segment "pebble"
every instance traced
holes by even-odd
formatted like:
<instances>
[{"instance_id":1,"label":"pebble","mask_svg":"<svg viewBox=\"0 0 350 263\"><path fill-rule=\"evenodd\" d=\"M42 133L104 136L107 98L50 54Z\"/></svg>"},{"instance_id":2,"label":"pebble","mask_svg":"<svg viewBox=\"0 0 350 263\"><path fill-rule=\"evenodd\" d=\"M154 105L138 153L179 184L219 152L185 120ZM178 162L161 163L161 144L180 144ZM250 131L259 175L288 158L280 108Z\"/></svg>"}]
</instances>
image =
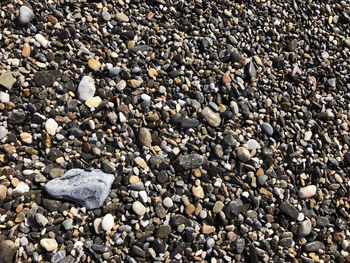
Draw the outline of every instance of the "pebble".
<instances>
[{"instance_id":1,"label":"pebble","mask_svg":"<svg viewBox=\"0 0 350 263\"><path fill-rule=\"evenodd\" d=\"M318 241L314 241L307 243L304 245L303 246L303 250L306 252L314 252L319 250L320 249L324 250L325 248L324 244L322 242Z\"/></svg>"},{"instance_id":2,"label":"pebble","mask_svg":"<svg viewBox=\"0 0 350 263\"><path fill-rule=\"evenodd\" d=\"M0 127L0 140L1 140L7 136L8 132L8 131L5 127L1 126Z\"/></svg>"},{"instance_id":3,"label":"pebble","mask_svg":"<svg viewBox=\"0 0 350 263\"><path fill-rule=\"evenodd\" d=\"M247 144L248 148L248 150L252 150L259 149L261 148L260 144L254 139L249 139L251 140L248 140L246 144Z\"/></svg>"},{"instance_id":4,"label":"pebble","mask_svg":"<svg viewBox=\"0 0 350 263\"><path fill-rule=\"evenodd\" d=\"M90 76L84 76L81 80L78 86L77 94L79 99L83 101L93 98L96 90L95 86L94 81Z\"/></svg>"},{"instance_id":5,"label":"pebble","mask_svg":"<svg viewBox=\"0 0 350 263\"><path fill-rule=\"evenodd\" d=\"M308 185L308 186L300 188L298 194L301 199L308 199L315 195L317 189L315 185Z\"/></svg>"},{"instance_id":6,"label":"pebble","mask_svg":"<svg viewBox=\"0 0 350 263\"><path fill-rule=\"evenodd\" d=\"M4 103L8 103L10 100L10 95L7 93L1 91L0 94L0 102Z\"/></svg>"},{"instance_id":7,"label":"pebble","mask_svg":"<svg viewBox=\"0 0 350 263\"><path fill-rule=\"evenodd\" d=\"M103 230L106 231L110 231L114 225L114 220L112 215L110 214L106 214L103 218L102 222L102 226L101 224Z\"/></svg>"},{"instance_id":8,"label":"pebble","mask_svg":"<svg viewBox=\"0 0 350 263\"><path fill-rule=\"evenodd\" d=\"M101 65L101 64L98 60L94 59L89 59L88 63L88 67L92 70L96 70L100 69Z\"/></svg>"},{"instance_id":9,"label":"pebble","mask_svg":"<svg viewBox=\"0 0 350 263\"><path fill-rule=\"evenodd\" d=\"M133 211L137 214L137 215L142 216L146 213L146 208L141 202L137 201L135 201L132 206Z\"/></svg>"},{"instance_id":10,"label":"pebble","mask_svg":"<svg viewBox=\"0 0 350 263\"><path fill-rule=\"evenodd\" d=\"M213 207L213 213L217 214L221 212L224 207L224 203L220 201L216 201Z\"/></svg>"},{"instance_id":11,"label":"pebble","mask_svg":"<svg viewBox=\"0 0 350 263\"><path fill-rule=\"evenodd\" d=\"M291 218L295 220L297 220L299 215L299 212L297 208L296 208L292 205L288 203L284 202L280 205L280 210L285 214L289 216Z\"/></svg>"},{"instance_id":12,"label":"pebble","mask_svg":"<svg viewBox=\"0 0 350 263\"><path fill-rule=\"evenodd\" d=\"M129 20L128 15L127 17L124 13L120 12L122 13L117 13L115 16L118 21L121 22L128 22Z\"/></svg>"},{"instance_id":13,"label":"pebble","mask_svg":"<svg viewBox=\"0 0 350 263\"><path fill-rule=\"evenodd\" d=\"M269 136L272 136L274 132L272 126L268 123L264 122L266 123L263 123L261 127L264 133Z\"/></svg>"},{"instance_id":14,"label":"pebble","mask_svg":"<svg viewBox=\"0 0 350 263\"><path fill-rule=\"evenodd\" d=\"M0 205L2 204L5 199L7 195L7 187L4 185L0 185Z\"/></svg>"},{"instance_id":15,"label":"pebble","mask_svg":"<svg viewBox=\"0 0 350 263\"><path fill-rule=\"evenodd\" d=\"M202 165L206 163L208 161L206 157L202 155L196 154L189 154L187 155L183 155L179 157L178 158L175 165L178 169L183 170L188 170L198 168Z\"/></svg>"},{"instance_id":16,"label":"pebble","mask_svg":"<svg viewBox=\"0 0 350 263\"><path fill-rule=\"evenodd\" d=\"M40 213L36 213L35 215L35 219L36 223L37 223L41 226L44 227L48 224L48 220L44 215Z\"/></svg>"},{"instance_id":17,"label":"pebble","mask_svg":"<svg viewBox=\"0 0 350 263\"><path fill-rule=\"evenodd\" d=\"M27 144L31 144L33 142L33 138L32 135L26 132L24 132L20 134L20 137L23 142Z\"/></svg>"},{"instance_id":18,"label":"pebble","mask_svg":"<svg viewBox=\"0 0 350 263\"><path fill-rule=\"evenodd\" d=\"M4 240L0 242L0 257L3 261L5 263L10 263L14 262L17 249L14 242L10 240Z\"/></svg>"},{"instance_id":19,"label":"pebble","mask_svg":"<svg viewBox=\"0 0 350 263\"><path fill-rule=\"evenodd\" d=\"M312 225L311 221L307 219L308 220L305 220L300 224L299 229L299 235L302 236L306 236L310 234L312 229Z\"/></svg>"},{"instance_id":20,"label":"pebble","mask_svg":"<svg viewBox=\"0 0 350 263\"><path fill-rule=\"evenodd\" d=\"M49 42L48 41L44 36L40 34L36 34L35 36L35 40L40 43L40 45L44 48L48 48L48 47Z\"/></svg>"},{"instance_id":21,"label":"pebble","mask_svg":"<svg viewBox=\"0 0 350 263\"><path fill-rule=\"evenodd\" d=\"M29 192L30 188L31 187L27 186L29 185L23 182L19 182L15 189L13 190L16 191L22 194Z\"/></svg>"},{"instance_id":22,"label":"pebble","mask_svg":"<svg viewBox=\"0 0 350 263\"><path fill-rule=\"evenodd\" d=\"M151 146L152 142L152 138L151 134L147 128L142 127L141 129L140 127L139 135L139 139L142 145L149 147Z\"/></svg>"},{"instance_id":23,"label":"pebble","mask_svg":"<svg viewBox=\"0 0 350 263\"><path fill-rule=\"evenodd\" d=\"M52 118L48 119L45 123L45 129L49 135L50 135L54 136L56 133L58 127L58 123L53 119Z\"/></svg>"},{"instance_id":24,"label":"pebble","mask_svg":"<svg viewBox=\"0 0 350 263\"><path fill-rule=\"evenodd\" d=\"M23 25L24 25L31 22L34 18L34 14L31 8L29 8L26 6L21 6L20 10L19 11L19 23Z\"/></svg>"},{"instance_id":25,"label":"pebble","mask_svg":"<svg viewBox=\"0 0 350 263\"><path fill-rule=\"evenodd\" d=\"M173 206L173 202L171 198L167 197L163 200L163 203L164 207L169 208Z\"/></svg>"},{"instance_id":26,"label":"pebble","mask_svg":"<svg viewBox=\"0 0 350 263\"><path fill-rule=\"evenodd\" d=\"M168 225L164 225L160 226L156 233L156 237L160 238L164 238L168 236L171 232L171 227Z\"/></svg>"},{"instance_id":27,"label":"pebble","mask_svg":"<svg viewBox=\"0 0 350 263\"><path fill-rule=\"evenodd\" d=\"M108 195L112 184L114 180L114 176L111 174L107 174L97 169L93 170L90 172L86 172L80 169L71 169L62 176L54 179L50 181L45 185L45 189L49 195L53 197L75 202L85 207L90 210L101 207L101 206Z\"/></svg>"},{"instance_id":28,"label":"pebble","mask_svg":"<svg viewBox=\"0 0 350 263\"><path fill-rule=\"evenodd\" d=\"M55 239L51 238L44 238L40 240L40 245L44 248L49 252L55 251L57 249L58 245L57 241Z\"/></svg>"},{"instance_id":29,"label":"pebble","mask_svg":"<svg viewBox=\"0 0 350 263\"><path fill-rule=\"evenodd\" d=\"M110 13L106 12L108 11L103 11L101 15L103 20L106 21L107 21L111 20L111 16Z\"/></svg>"},{"instance_id":30,"label":"pebble","mask_svg":"<svg viewBox=\"0 0 350 263\"><path fill-rule=\"evenodd\" d=\"M202 111L201 114L211 126L216 127L218 127L220 125L221 121L220 115L219 114L212 111L209 107L205 107Z\"/></svg>"},{"instance_id":31,"label":"pebble","mask_svg":"<svg viewBox=\"0 0 350 263\"><path fill-rule=\"evenodd\" d=\"M93 97L89 99L88 98L85 102L85 105L89 107L90 108L96 108L101 104L102 100L99 96L95 96L97 97Z\"/></svg>"},{"instance_id":32,"label":"pebble","mask_svg":"<svg viewBox=\"0 0 350 263\"><path fill-rule=\"evenodd\" d=\"M249 151L243 147L238 147L236 151L237 153L238 158L243 162L245 162L249 160L250 160L251 157Z\"/></svg>"},{"instance_id":33,"label":"pebble","mask_svg":"<svg viewBox=\"0 0 350 263\"><path fill-rule=\"evenodd\" d=\"M0 75L0 85L4 87L9 90L13 87L12 86L16 83L16 78L14 78L12 72L5 72Z\"/></svg>"},{"instance_id":34,"label":"pebble","mask_svg":"<svg viewBox=\"0 0 350 263\"><path fill-rule=\"evenodd\" d=\"M73 220L72 218L69 218L65 220L62 222L62 225L65 230L70 230L72 228Z\"/></svg>"}]
</instances>

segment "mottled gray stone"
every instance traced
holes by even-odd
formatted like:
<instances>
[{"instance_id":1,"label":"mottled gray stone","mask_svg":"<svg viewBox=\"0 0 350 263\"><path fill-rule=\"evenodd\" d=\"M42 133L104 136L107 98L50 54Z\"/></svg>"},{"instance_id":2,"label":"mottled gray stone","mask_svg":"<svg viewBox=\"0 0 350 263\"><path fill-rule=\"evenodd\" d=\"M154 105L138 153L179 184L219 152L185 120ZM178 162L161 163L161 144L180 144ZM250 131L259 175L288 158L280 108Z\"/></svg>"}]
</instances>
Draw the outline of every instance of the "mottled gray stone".
<instances>
[{"instance_id":1,"label":"mottled gray stone","mask_svg":"<svg viewBox=\"0 0 350 263\"><path fill-rule=\"evenodd\" d=\"M75 202L89 209L93 209L98 208L102 205L109 193L110 188L114 180L114 175L105 173L100 170L96 169L90 172L86 172L81 169L72 169L65 173L62 177L54 179L50 181L45 185L45 189L52 197L71 201Z\"/></svg>"},{"instance_id":2,"label":"mottled gray stone","mask_svg":"<svg viewBox=\"0 0 350 263\"><path fill-rule=\"evenodd\" d=\"M207 163L207 159L204 155L194 154L190 154L186 155L183 155L179 157L175 163L175 168L177 168L179 170L188 170L198 168L205 163Z\"/></svg>"}]
</instances>

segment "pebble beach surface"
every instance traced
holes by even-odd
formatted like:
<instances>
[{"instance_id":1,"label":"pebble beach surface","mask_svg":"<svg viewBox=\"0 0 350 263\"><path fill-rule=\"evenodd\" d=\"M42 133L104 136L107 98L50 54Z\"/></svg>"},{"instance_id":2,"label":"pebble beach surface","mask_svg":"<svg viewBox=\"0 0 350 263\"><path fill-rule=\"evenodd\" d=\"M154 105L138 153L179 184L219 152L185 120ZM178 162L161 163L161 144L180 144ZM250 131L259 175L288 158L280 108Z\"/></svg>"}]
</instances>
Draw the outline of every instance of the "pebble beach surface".
<instances>
[{"instance_id":1,"label":"pebble beach surface","mask_svg":"<svg viewBox=\"0 0 350 263\"><path fill-rule=\"evenodd\" d=\"M295 0L255 0L239 1L217 0L45 0L0 0L0 263L28 262L61 263L86 262L110 263L163 262L337 263L350 262L349 192L350 158L350 5L349 1Z\"/></svg>"}]
</instances>

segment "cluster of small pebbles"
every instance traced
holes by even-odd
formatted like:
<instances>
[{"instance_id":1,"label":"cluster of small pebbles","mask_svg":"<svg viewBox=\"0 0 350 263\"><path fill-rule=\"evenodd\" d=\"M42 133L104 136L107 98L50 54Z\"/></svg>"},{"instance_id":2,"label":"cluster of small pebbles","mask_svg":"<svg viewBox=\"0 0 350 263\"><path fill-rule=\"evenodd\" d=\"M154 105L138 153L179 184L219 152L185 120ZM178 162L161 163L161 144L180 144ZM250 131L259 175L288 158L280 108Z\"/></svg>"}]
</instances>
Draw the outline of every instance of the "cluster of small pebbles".
<instances>
[{"instance_id":1,"label":"cluster of small pebbles","mask_svg":"<svg viewBox=\"0 0 350 263\"><path fill-rule=\"evenodd\" d=\"M316 0L253 0L241 1L219 0L44 0L0 0L0 262L36 262L59 263L82 262L198 262L337 263L350 262L350 204L349 200L350 182L350 2L345 0L330 1Z\"/></svg>"}]
</instances>

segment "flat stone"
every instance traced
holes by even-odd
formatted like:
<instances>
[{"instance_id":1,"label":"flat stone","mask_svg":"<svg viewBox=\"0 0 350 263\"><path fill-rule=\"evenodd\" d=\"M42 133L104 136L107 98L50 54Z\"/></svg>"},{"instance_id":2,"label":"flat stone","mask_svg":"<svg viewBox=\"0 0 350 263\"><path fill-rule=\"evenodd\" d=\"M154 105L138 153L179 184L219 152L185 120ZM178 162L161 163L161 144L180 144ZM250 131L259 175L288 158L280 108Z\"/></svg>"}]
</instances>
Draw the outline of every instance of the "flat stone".
<instances>
[{"instance_id":1,"label":"flat stone","mask_svg":"<svg viewBox=\"0 0 350 263\"><path fill-rule=\"evenodd\" d=\"M7 136L8 132L8 131L4 126L0 126L0 140L1 140Z\"/></svg>"},{"instance_id":2,"label":"flat stone","mask_svg":"<svg viewBox=\"0 0 350 263\"><path fill-rule=\"evenodd\" d=\"M101 207L104 201L108 195L111 186L114 180L114 175L105 173L100 170L96 169L90 172L86 172L81 169L73 169L66 172L62 177L56 178L50 181L45 185L45 189L52 197L66 200L75 202L89 209L93 209Z\"/></svg>"},{"instance_id":3,"label":"flat stone","mask_svg":"<svg viewBox=\"0 0 350 263\"><path fill-rule=\"evenodd\" d=\"M249 139L251 140L248 140L246 144L248 145L248 150L260 149L261 147L259 143L254 139Z\"/></svg>"},{"instance_id":4,"label":"flat stone","mask_svg":"<svg viewBox=\"0 0 350 263\"><path fill-rule=\"evenodd\" d=\"M284 238L280 240L279 243L282 247L287 248L293 247L294 246L294 242L292 238Z\"/></svg>"},{"instance_id":5,"label":"flat stone","mask_svg":"<svg viewBox=\"0 0 350 263\"><path fill-rule=\"evenodd\" d=\"M17 250L14 242L10 240L2 240L0 244L0 257L1 261L0 262L9 263L13 263L14 261L14 257L16 253Z\"/></svg>"},{"instance_id":6,"label":"flat stone","mask_svg":"<svg viewBox=\"0 0 350 263\"><path fill-rule=\"evenodd\" d=\"M72 227L73 220L72 218L68 218L62 222L62 225L65 230L70 230Z\"/></svg>"},{"instance_id":7,"label":"flat stone","mask_svg":"<svg viewBox=\"0 0 350 263\"><path fill-rule=\"evenodd\" d=\"M110 214L106 214L103 218L102 222L102 226L101 224L103 230L106 231L110 231L114 225L114 220L112 215Z\"/></svg>"},{"instance_id":8,"label":"flat stone","mask_svg":"<svg viewBox=\"0 0 350 263\"><path fill-rule=\"evenodd\" d=\"M316 194L316 191L317 189L315 185L308 185L308 186L300 188L298 194L298 196L302 199L306 199L310 198Z\"/></svg>"},{"instance_id":9,"label":"flat stone","mask_svg":"<svg viewBox=\"0 0 350 263\"><path fill-rule=\"evenodd\" d=\"M19 182L19 183L14 190L15 191L16 191L22 194L29 192L30 189L29 185L23 182Z\"/></svg>"},{"instance_id":10,"label":"flat stone","mask_svg":"<svg viewBox=\"0 0 350 263\"><path fill-rule=\"evenodd\" d=\"M93 97L89 99L88 98L85 102L85 105L89 107L90 108L96 108L101 104L102 100L99 96L94 96L96 97Z\"/></svg>"},{"instance_id":11,"label":"flat stone","mask_svg":"<svg viewBox=\"0 0 350 263\"><path fill-rule=\"evenodd\" d=\"M287 51L291 52L295 50L296 49L298 45L298 40L296 39L294 39L290 41L287 46Z\"/></svg>"},{"instance_id":12,"label":"flat stone","mask_svg":"<svg viewBox=\"0 0 350 263\"><path fill-rule=\"evenodd\" d=\"M95 219L93 224L95 232L98 234L103 230L102 227L102 219L100 218L96 218L98 219Z\"/></svg>"},{"instance_id":13,"label":"flat stone","mask_svg":"<svg viewBox=\"0 0 350 263\"><path fill-rule=\"evenodd\" d=\"M320 249L324 250L325 248L324 244L322 242L318 241L313 241L308 243L307 243L303 245L303 250L306 252L314 252L319 250Z\"/></svg>"},{"instance_id":14,"label":"flat stone","mask_svg":"<svg viewBox=\"0 0 350 263\"><path fill-rule=\"evenodd\" d=\"M156 233L156 237L160 238L164 238L168 236L171 232L171 227L168 225L164 225L160 226Z\"/></svg>"},{"instance_id":15,"label":"flat stone","mask_svg":"<svg viewBox=\"0 0 350 263\"><path fill-rule=\"evenodd\" d=\"M58 127L58 123L53 119L51 118L47 120L45 124L45 130L46 130L48 134L53 135L51 136L55 135Z\"/></svg>"},{"instance_id":16,"label":"flat stone","mask_svg":"<svg viewBox=\"0 0 350 263\"><path fill-rule=\"evenodd\" d=\"M249 151L243 147L238 147L236 151L238 158L243 162L244 162L248 161L251 157Z\"/></svg>"},{"instance_id":17,"label":"flat stone","mask_svg":"<svg viewBox=\"0 0 350 263\"><path fill-rule=\"evenodd\" d=\"M138 45L133 47L129 50L133 53L136 53L140 51L141 52L148 52L149 50L149 46L147 45Z\"/></svg>"},{"instance_id":18,"label":"flat stone","mask_svg":"<svg viewBox=\"0 0 350 263\"><path fill-rule=\"evenodd\" d=\"M164 207L169 208L173 206L173 202L171 198L170 197L166 197L165 199L164 197L163 203Z\"/></svg>"},{"instance_id":19,"label":"flat stone","mask_svg":"<svg viewBox=\"0 0 350 263\"><path fill-rule=\"evenodd\" d=\"M94 59L89 59L88 63L88 67L92 70L96 70L100 69L101 65L101 64L98 60Z\"/></svg>"},{"instance_id":20,"label":"flat stone","mask_svg":"<svg viewBox=\"0 0 350 263\"><path fill-rule=\"evenodd\" d=\"M146 213L146 208L141 202L137 201L135 201L132 206L133 211L137 214L137 215L142 216Z\"/></svg>"},{"instance_id":21,"label":"flat stone","mask_svg":"<svg viewBox=\"0 0 350 263\"><path fill-rule=\"evenodd\" d=\"M105 11L103 11L101 15L103 20L105 21L109 21L111 18L111 16L109 12Z\"/></svg>"},{"instance_id":22,"label":"flat stone","mask_svg":"<svg viewBox=\"0 0 350 263\"><path fill-rule=\"evenodd\" d=\"M273 135L273 131L274 133L272 126L268 123L264 122L266 123L263 123L261 127L263 132L267 135L269 136Z\"/></svg>"},{"instance_id":23,"label":"flat stone","mask_svg":"<svg viewBox=\"0 0 350 263\"><path fill-rule=\"evenodd\" d=\"M34 217L37 224L38 223L40 226L45 227L47 225L48 221L48 220L44 215L40 213L36 213Z\"/></svg>"},{"instance_id":24,"label":"flat stone","mask_svg":"<svg viewBox=\"0 0 350 263\"><path fill-rule=\"evenodd\" d=\"M10 100L10 95L8 93L0 91L0 102L4 103L8 103Z\"/></svg>"},{"instance_id":25,"label":"flat stone","mask_svg":"<svg viewBox=\"0 0 350 263\"><path fill-rule=\"evenodd\" d=\"M125 80L121 80L117 83L116 88L118 91L122 91L126 88L127 84Z\"/></svg>"},{"instance_id":26,"label":"flat stone","mask_svg":"<svg viewBox=\"0 0 350 263\"><path fill-rule=\"evenodd\" d=\"M249 62L247 66L247 70L246 70L249 77L252 78L256 78L257 76L257 72L253 62L251 62L253 61Z\"/></svg>"},{"instance_id":27,"label":"flat stone","mask_svg":"<svg viewBox=\"0 0 350 263\"><path fill-rule=\"evenodd\" d=\"M21 140L25 143L30 144L33 142L33 138L32 135L26 132L22 132L20 135Z\"/></svg>"},{"instance_id":28,"label":"flat stone","mask_svg":"<svg viewBox=\"0 0 350 263\"><path fill-rule=\"evenodd\" d=\"M224 207L224 203L220 201L216 201L213 208L213 213L214 213L216 214L221 212Z\"/></svg>"},{"instance_id":29,"label":"flat stone","mask_svg":"<svg viewBox=\"0 0 350 263\"><path fill-rule=\"evenodd\" d=\"M129 21L129 17L122 12L121 13L117 13L115 16L116 19L120 22L127 22Z\"/></svg>"},{"instance_id":30,"label":"flat stone","mask_svg":"<svg viewBox=\"0 0 350 263\"><path fill-rule=\"evenodd\" d=\"M66 251L64 250L59 250L51 259L51 263L59 263L64 262L64 261L66 257Z\"/></svg>"},{"instance_id":31,"label":"flat stone","mask_svg":"<svg viewBox=\"0 0 350 263\"><path fill-rule=\"evenodd\" d=\"M196 128L199 124L199 120L195 119L183 118L181 121L181 127L185 129Z\"/></svg>"},{"instance_id":32,"label":"flat stone","mask_svg":"<svg viewBox=\"0 0 350 263\"><path fill-rule=\"evenodd\" d=\"M37 86L40 86L51 87L54 83L61 75L61 71L59 70L50 70L46 71L39 71L35 72L34 77L34 81Z\"/></svg>"},{"instance_id":33,"label":"flat stone","mask_svg":"<svg viewBox=\"0 0 350 263\"><path fill-rule=\"evenodd\" d=\"M93 98L96 90L95 86L94 81L91 77L87 76L84 76L81 80L78 86L78 89L77 94L79 99L83 101Z\"/></svg>"},{"instance_id":34,"label":"flat stone","mask_svg":"<svg viewBox=\"0 0 350 263\"><path fill-rule=\"evenodd\" d=\"M0 85L8 89L11 89L13 85L16 81L17 80L13 77L12 72L7 72L1 75L0 76Z\"/></svg>"},{"instance_id":35,"label":"flat stone","mask_svg":"<svg viewBox=\"0 0 350 263\"><path fill-rule=\"evenodd\" d=\"M141 129L140 127L139 136L139 141L140 141L142 145L149 147L151 146L152 142L152 137L150 132L147 128L143 127Z\"/></svg>"},{"instance_id":36,"label":"flat stone","mask_svg":"<svg viewBox=\"0 0 350 263\"><path fill-rule=\"evenodd\" d=\"M192 189L192 194L197 197L201 199L203 199L205 195L202 186L198 185L200 186L193 186Z\"/></svg>"},{"instance_id":37,"label":"flat stone","mask_svg":"<svg viewBox=\"0 0 350 263\"><path fill-rule=\"evenodd\" d=\"M51 252L57 249L58 245L57 241L55 239L49 238L44 238L40 241L40 245L44 248L49 252Z\"/></svg>"},{"instance_id":38,"label":"flat stone","mask_svg":"<svg viewBox=\"0 0 350 263\"><path fill-rule=\"evenodd\" d=\"M211 110L209 107L206 107L202 110L201 114L211 126L216 127L218 127L220 125L221 121L220 115Z\"/></svg>"},{"instance_id":39,"label":"flat stone","mask_svg":"<svg viewBox=\"0 0 350 263\"><path fill-rule=\"evenodd\" d=\"M147 164L144 160L144 159L138 156L139 157L136 157L134 161L135 161L136 164L140 166L140 167L145 169L146 168L149 166Z\"/></svg>"},{"instance_id":40,"label":"flat stone","mask_svg":"<svg viewBox=\"0 0 350 263\"><path fill-rule=\"evenodd\" d=\"M34 19L34 15L33 10L26 6L21 6L20 10L19 11L19 15L18 20L21 25L24 25L30 22Z\"/></svg>"},{"instance_id":41,"label":"flat stone","mask_svg":"<svg viewBox=\"0 0 350 263\"><path fill-rule=\"evenodd\" d=\"M297 208L290 204L285 202L284 202L280 205L279 209L280 207L281 212L295 220L297 220L299 215L299 212Z\"/></svg>"},{"instance_id":42,"label":"flat stone","mask_svg":"<svg viewBox=\"0 0 350 263\"><path fill-rule=\"evenodd\" d=\"M40 45L44 48L47 48L48 47L48 43L49 43L47 39L42 35L40 34L36 34L35 37L34 37L37 42L41 44Z\"/></svg>"},{"instance_id":43,"label":"flat stone","mask_svg":"<svg viewBox=\"0 0 350 263\"><path fill-rule=\"evenodd\" d=\"M26 116L26 113L22 110L14 110L9 114L8 119L8 120L10 123L17 124L21 123L25 120Z\"/></svg>"},{"instance_id":44,"label":"flat stone","mask_svg":"<svg viewBox=\"0 0 350 263\"><path fill-rule=\"evenodd\" d=\"M183 155L178 158L175 162L175 167L180 170L188 170L198 168L202 165L208 162L206 156L197 154L186 154L188 155Z\"/></svg>"}]
</instances>

